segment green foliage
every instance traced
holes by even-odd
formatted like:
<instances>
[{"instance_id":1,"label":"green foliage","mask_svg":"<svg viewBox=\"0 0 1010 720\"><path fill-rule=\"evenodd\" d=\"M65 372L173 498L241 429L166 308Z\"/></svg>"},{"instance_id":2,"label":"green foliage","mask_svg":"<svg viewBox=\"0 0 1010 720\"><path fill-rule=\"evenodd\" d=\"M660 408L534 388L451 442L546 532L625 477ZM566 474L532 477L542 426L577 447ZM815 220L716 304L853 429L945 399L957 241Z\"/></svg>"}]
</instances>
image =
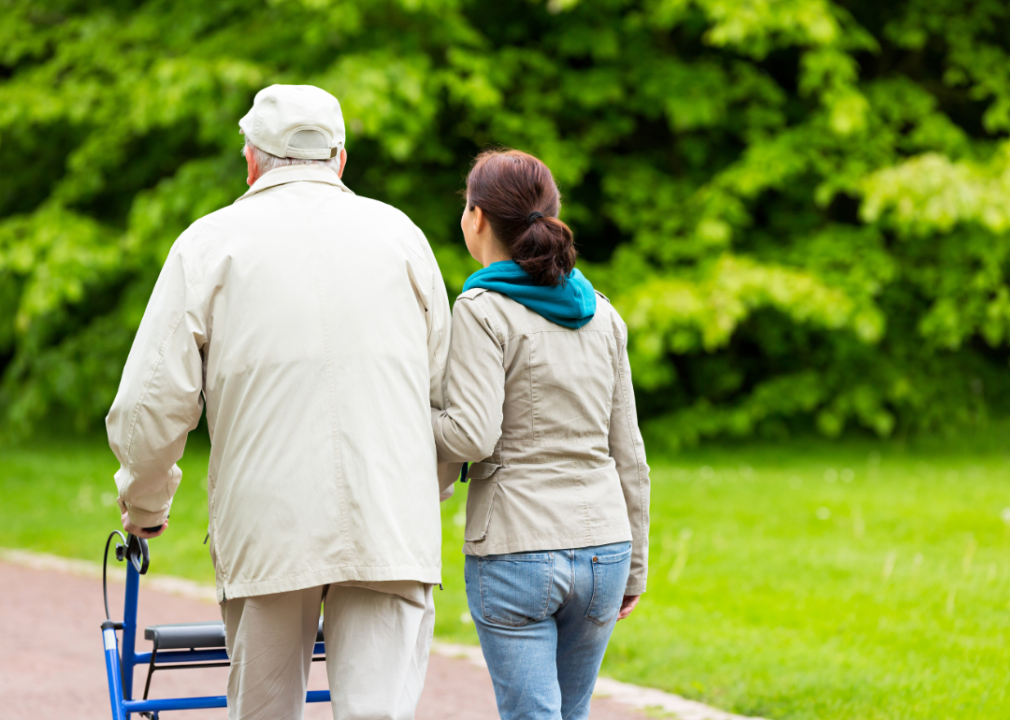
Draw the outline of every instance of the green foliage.
<instances>
[{"instance_id":1,"label":"green foliage","mask_svg":"<svg viewBox=\"0 0 1010 720\"><path fill-rule=\"evenodd\" d=\"M470 157L490 143L520 147L540 156L552 167L567 197L563 215L575 231L587 272L627 318L641 411L657 437L675 446L723 435L783 434L810 422L832 437L855 425L881 435L925 429L951 429L1008 411L1010 342L1010 8L1001 0L902 0L888 4L866 0L501 0L277 0L267 3L172 1L85 3L68 0L3 0L0 51L0 407L9 428L25 431L58 414L85 428L102 418L161 260L186 225L240 195L244 177L237 123L259 88L276 82L317 84L340 97L348 124L349 186L404 209L428 233L453 293L473 268L457 232L458 191Z\"/></svg>"}]
</instances>

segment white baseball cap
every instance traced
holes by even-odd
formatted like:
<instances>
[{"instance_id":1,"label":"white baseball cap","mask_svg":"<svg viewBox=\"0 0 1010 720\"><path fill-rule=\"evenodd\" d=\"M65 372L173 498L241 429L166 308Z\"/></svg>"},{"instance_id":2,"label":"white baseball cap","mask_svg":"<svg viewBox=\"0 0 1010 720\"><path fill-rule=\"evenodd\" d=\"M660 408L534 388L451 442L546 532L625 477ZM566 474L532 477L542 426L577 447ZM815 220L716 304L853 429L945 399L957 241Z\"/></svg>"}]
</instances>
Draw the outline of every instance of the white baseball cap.
<instances>
[{"instance_id":1,"label":"white baseball cap","mask_svg":"<svg viewBox=\"0 0 1010 720\"><path fill-rule=\"evenodd\" d=\"M253 145L277 157L307 159L324 159L337 157L345 142L345 128L339 103L333 95L317 87L308 85L272 85L258 92L255 97L252 109L239 121L240 128Z\"/></svg>"}]
</instances>

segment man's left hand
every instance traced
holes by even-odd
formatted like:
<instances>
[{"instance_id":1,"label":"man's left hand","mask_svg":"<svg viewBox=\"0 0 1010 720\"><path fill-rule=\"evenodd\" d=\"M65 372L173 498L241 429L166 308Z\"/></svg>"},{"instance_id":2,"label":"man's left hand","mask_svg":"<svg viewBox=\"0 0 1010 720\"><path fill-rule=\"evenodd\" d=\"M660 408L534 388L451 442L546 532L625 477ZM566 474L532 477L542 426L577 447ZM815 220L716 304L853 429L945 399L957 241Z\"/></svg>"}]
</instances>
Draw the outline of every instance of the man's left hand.
<instances>
[{"instance_id":1,"label":"man's left hand","mask_svg":"<svg viewBox=\"0 0 1010 720\"><path fill-rule=\"evenodd\" d=\"M168 521L164 522L157 530L152 532L139 527L131 523L127 510L122 510L121 518L123 527L126 532L140 538L149 539L160 536L168 527Z\"/></svg>"}]
</instances>

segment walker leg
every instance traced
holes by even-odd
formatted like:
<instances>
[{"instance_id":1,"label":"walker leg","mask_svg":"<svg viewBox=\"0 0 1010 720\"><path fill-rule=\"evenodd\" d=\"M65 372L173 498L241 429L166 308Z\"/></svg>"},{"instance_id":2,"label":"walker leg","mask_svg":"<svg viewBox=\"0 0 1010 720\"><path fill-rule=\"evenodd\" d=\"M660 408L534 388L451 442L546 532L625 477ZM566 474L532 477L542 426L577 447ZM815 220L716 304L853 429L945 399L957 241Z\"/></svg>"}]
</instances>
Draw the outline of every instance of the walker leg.
<instances>
[{"instance_id":1,"label":"walker leg","mask_svg":"<svg viewBox=\"0 0 1010 720\"><path fill-rule=\"evenodd\" d=\"M128 561L123 616L121 658L122 672L121 683L123 692L122 697L127 700L133 699L133 688L137 623L137 617L139 594L139 574L132 563Z\"/></svg>"},{"instance_id":2,"label":"walker leg","mask_svg":"<svg viewBox=\"0 0 1010 720\"><path fill-rule=\"evenodd\" d=\"M105 658L113 720L127 720L123 705L123 695L121 679L121 672L118 647L118 640L116 635L115 624L111 621L104 621L102 625Z\"/></svg>"}]
</instances>

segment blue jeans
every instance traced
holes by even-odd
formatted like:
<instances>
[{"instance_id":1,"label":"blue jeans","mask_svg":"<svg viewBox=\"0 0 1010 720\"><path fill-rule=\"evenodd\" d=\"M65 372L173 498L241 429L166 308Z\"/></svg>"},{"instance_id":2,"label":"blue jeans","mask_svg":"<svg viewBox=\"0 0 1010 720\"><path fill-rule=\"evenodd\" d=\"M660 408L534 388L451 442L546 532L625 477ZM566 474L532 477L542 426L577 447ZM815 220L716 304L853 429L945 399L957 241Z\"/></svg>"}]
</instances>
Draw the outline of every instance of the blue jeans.
<instances>
[{"instance_id":1,"label":"blue jeans","mask_svg":"<svg viewBox=\"0 0 1010 720\"><path fill-rule=\"evenodd\" d=\"M468 603L494 685L501 720L585 720L588 716L591 695L623 598L630 570L631 542L623 542L606 546L479 557L466 556L465 573Z\"/></svg>"}]
</instances>

